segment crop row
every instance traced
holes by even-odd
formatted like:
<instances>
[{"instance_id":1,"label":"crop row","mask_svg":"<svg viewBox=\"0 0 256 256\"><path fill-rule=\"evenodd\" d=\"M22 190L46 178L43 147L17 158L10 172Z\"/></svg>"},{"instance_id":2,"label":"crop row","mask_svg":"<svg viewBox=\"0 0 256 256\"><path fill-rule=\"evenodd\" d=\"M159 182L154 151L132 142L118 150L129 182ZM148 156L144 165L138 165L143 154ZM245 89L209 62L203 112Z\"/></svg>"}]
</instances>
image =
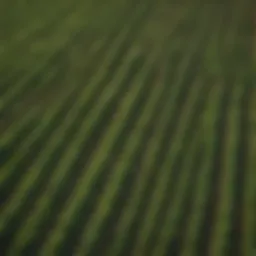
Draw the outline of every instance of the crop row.
<instances>
[{"instance_id":1,"label":"crop row","mask_svg":"<svg viewBox=\"0 0 256 256\"><path fill-rule=\"evenodd\" d=\"M10 189L10 184L6 183L8 178L12 182L17 166L23 159L30 156L25 155L34 147L38 150L38 145L36 148L34 144L44 143L45 138L49 137L49 136L57 122L65 113L65 118L62 125L58 127L57 131L53 135L46 148L52 152L59 147L58 143L62 143L60 135L64 135L68 132L72 132L75 134L74 128L72 130L72 125L76 118L81 118L81 114L85 115L87 113L83 113L86 107L88 113L88 107L86 103L91 100L91 97L94 93L98 88L96 87L103 87L102 82L108 74L107 72L108 68L117 57L122 49L126 37L129 36L130 28L134 22L133 23L124 28L120 34L117 37L112 45L113 49L108 52L101 64L101 67L87 86L81 85L83 81L82 79L79 84L74 83L75 86L68 88L59 99L55 106L50 109L45 115L39 126L33 131L19 149L15 153L9 162L7 162L1 174L1 179L6 189ZM30 184L31 186L41 173L37 169L41 170L45 165L44 161L49 155L46 149L46 158L44 154L40 154L38 159L32 167L30 167L25 177L22 177L22 183L19 183L19 186L14 188L17 193L11 193L13 200L11 198L7 208L3 208L1 221L12 220L12 216L8 214L9 210L15 215L19 215L19 211L15 212L13 210L21 208L18 206L23 206L21 199L27 194L26 190L31 191ZM107 103L110 102L111 96L116 94L119 95L113 88L112 93L104 94L101 99ZM101 108L96 108L90 116L93 117L98 112L100 115L100 110L103 110L105 105L96 105ZM127 67L124 67L119 70L120 76L116 81L117 81L123 78L122 72L126 72ZM67 160L70 160L69 165L72 165L72 158L69 157L65 162L60 163L60 169L66 164ZM76 100L74 107L70 109L71 105L70 104ZM81 143L79 136L75 143ZM89 125L93 127L94 123L93 120ZM85 121L83 126L88 126ZM138 13L144 10L139 9ZM9 196L10 193L3 193ZM15 202L21 202L17 205ZM136 16L132 19L136 20ZM89 128L86 132L90 132ZM45 133L46 137L42 137ZM39 165L43 162L43 166ZM84 87L83 91L80 90ZM67 171L69 169L65 167ZM73 155L74 160L75 155Z\"/></svg>"},{"instance_id":2,"label":"crop row","mask_svg":"<svg viewBox=\"0 0 256 256\"><path fill-rule=\"evenodd\" d=\"M0 146L5 155L1 156L0 189L0 234L4 234L10 244L5 244L7 255L15 255L21 252L28 255L37 253L41 255L126 255L210 255L250 255L255 234L253 229L255 189L254 133L255 105L253 101L256 91L252 87L246 71L231 63L232 59L225 51L233 52L242 51L245 44L239 46L233 43L238 37L238 30L244 22L244 14L249 8L237 1L230 10L213 5L201 5L200 1L180 15L176 15L165 42L161 43L149 52L135 46L141 32L149 22L156 3L149 1L139 3L130 16L124 17L125 25L117 25L108 38L88 48L85 60L79 70L65 66L66 73L63 79L63 88L54 103L45 109L35 107L13 122L0 139ZM40 65L38 73L53 69L48 74L38 77L38 81L31 82L32 73L38 68L32 69L28 80L13 85L13 92L7 90L3 96L1 111L5 113L15 108L15 102L32 90L40 92L59 78L59 64L61 57L56 58L56 63L49 63L50 55ZM178 40L185 39L188 32L190 40L177 45ZM233 67L218 66L222 59ZM79 21L75 31L85 30ZM56 45L51 54L60 50ZM166 4L164 0L157 4Z\"/></svg>"}]
</instances>

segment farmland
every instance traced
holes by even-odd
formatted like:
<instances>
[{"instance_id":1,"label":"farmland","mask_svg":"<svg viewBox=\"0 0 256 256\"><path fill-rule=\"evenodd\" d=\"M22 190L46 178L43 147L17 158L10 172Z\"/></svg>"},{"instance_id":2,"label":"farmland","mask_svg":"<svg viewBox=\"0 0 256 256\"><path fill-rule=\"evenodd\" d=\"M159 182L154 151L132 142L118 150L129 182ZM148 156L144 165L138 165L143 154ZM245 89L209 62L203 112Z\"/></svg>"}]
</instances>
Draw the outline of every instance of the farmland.
<instances>
[{"instance_id":1,"label":"farmland","mask_svg":"<svg viewBox=\"0 0 256 256\"><path fill-rule=\"evenodd\" d=\"M160 0L111 0L107 3L102 1L58 0L51 2L47 0L39 4L13 0L0 2L0 234L0 255L52 256L56 255L101 256L237 256L252 256L256 249L256 58L256 25L254 15L256 5L254 1Z\"/></svg>"}]
</instances>

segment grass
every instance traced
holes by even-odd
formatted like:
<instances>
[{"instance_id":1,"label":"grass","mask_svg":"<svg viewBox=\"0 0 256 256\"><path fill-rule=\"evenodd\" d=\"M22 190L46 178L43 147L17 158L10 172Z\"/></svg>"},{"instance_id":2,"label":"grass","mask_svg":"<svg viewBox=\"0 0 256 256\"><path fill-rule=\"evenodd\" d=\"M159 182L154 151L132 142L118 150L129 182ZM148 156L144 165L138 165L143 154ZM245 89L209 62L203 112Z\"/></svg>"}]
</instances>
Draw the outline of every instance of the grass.
<instances>
[{"instance_id":1,"label":"grass","mask_svg":"<svg viewBox=\"0 0 256 256\"><path fill-rule=\"evenodd\" d=\"M50 3L35 4L12 0L1 4L0 26L5 28L6 33L0 32L0 238L0 250L3 255L121 255L148 256L180 255L184 256L205 255L252 255L255 245L255 168L254 145L255 87L253 83L253 29L251 15L254 4L250 0L219 4L208 1L134 1L70 1Z\"/></svg>"}]
</instances>

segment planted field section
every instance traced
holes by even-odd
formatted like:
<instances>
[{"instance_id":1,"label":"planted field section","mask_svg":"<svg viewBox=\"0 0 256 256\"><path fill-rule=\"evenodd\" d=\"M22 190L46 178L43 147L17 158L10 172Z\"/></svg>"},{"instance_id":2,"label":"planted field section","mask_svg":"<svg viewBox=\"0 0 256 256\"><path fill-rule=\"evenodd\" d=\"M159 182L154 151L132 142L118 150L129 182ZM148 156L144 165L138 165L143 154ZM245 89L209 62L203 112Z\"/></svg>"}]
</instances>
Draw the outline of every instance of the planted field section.
<instances>
[{"instance_id":1,"label":"planted field section","mask_svg":"<svg viewBox=\"0 0 256 256\"><path fill-rule=\"evenodd\" d=\"M12 11L7 3L1 4L6 15L0 17L8 25L9 33L1 34L0 55L0 255L76 255L117 256L121 255L142 256L199 256L253 255L256 248L256 163L255 159L256 145L255 127L256 123L256 89L254 85L253 58L253 2L211 3L204 1L137 1L109 1L108 5L100 1L77 1L57 2L48 13L46 0L42 6L27 5L21 1L16 6L25 11L9 25L8 21L18 13L15 7Z\"/></svg>"}]
</instances>

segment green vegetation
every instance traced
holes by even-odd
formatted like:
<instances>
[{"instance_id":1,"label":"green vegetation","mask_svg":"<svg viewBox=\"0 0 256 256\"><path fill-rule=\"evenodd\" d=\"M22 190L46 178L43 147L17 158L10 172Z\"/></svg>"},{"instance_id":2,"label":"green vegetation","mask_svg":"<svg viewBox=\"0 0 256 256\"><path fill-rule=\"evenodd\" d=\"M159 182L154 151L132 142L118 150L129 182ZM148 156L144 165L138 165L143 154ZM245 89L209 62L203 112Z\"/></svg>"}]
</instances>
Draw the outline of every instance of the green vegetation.
<instances>
[{"instance_id":1,"label":"green vegetation","mask_svg":"<svg viewBox=\"0 0 256 256\"><path fill-rule=\"evenodd\" d=\"M253 22L254 1L249 0L216 2L204 0L184 1L167 0L109 1L62 1L35 3L11 0L0 3L0 214L0 255L40 255L44 256L65 255L117 256L121 255L148 256L180 255L185 256L209 255L214 256L252 255L256 247L256 163L255 159L256 145L255 127L256 123L256 93L254 67L255 44Z\"/></svg>"}]
</instances>

